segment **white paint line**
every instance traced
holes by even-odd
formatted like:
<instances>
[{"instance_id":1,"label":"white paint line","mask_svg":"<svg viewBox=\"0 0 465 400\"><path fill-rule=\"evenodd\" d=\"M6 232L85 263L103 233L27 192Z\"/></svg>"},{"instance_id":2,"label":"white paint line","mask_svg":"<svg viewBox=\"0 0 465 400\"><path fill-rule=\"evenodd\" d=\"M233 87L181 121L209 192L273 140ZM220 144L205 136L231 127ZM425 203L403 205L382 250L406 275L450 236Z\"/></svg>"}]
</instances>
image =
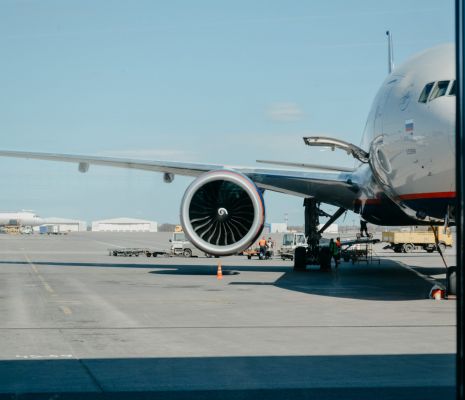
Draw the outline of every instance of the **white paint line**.
<instances>
[{"instance_id":1,"label":"white paint line","mask_svg":"<svg viewBox=\"0 0 465 400\"><path fill-rule=\"evenodd\" d=\"M114 247L120 248L124 248L126 246L123 246L107 242L100 241L96 240L94 240L94 242L103 244Z\"/></svg>"},{"instance_id":2,"label":"white paint line","mask_svg":"<svg viewBox=\"0 0 465 400\"><path fill-rule=\"evenodd\" d=\"M51 355L15 355L15 358L26 359L47 359L68 358L73 358L73 355L71 354L57 354L59 355L53 354L49 354Z\"/></svg>"}]
</instances>

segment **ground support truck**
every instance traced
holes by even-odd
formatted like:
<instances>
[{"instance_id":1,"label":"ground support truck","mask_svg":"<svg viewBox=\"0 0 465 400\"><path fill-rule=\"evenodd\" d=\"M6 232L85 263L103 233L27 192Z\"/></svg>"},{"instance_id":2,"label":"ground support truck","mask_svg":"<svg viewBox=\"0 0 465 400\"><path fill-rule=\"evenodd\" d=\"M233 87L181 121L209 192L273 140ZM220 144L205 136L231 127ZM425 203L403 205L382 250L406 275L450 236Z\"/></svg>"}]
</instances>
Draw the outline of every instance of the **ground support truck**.
<instances>
[{"instance_id":1,"label":"ground support truck","mask_svg":"<svg viewBox=\"0 0 465 400\"><path fill-rule=\"evenodd\" d=\"M188 258L191 257L195 257L207 255L199 250L189 241L188 241L183 232L175 231L169 241L171 244L169 250L165 250L145 248L112 248L108 249L109 255L112 256L137 257L141 255L144 255L148 257L167 256L180 256Z\"/></svg>"},{"instance_id":2,"label":"ground support truck","mask_svg":"<svg viewBox=\"0 0 465 400\"><path fill-rule=\"evenodd\" d=\"M304 233L300 232L294 232L292 233L287 233L283 235L282 244L278 252L280 259L284 260L288 259L292 261L294 258L294 253L296 248L299 247L307 248L307 240Z\"/></svg>"},{"instance_id":3,"label":"ground support truck","mask_svg":"<svg viewBox=\"0 0 465 400\"><path fill-rule=\"evenodd\" d=\"M265 259L271 259L274 255L274 253L273 248L267 248L263 256L260 253L260 248L259 246L255 246L247 249L242 252L242 255L246 256L249 260L253 257L258 257L260 260Z\"/></svg>"},{"instance_id":4,"label":"ground support truck","mask_svg":"<svg viewBox=\"0 0 465 400\"><path fill-rule=\"evenodd\" d=\"M155 250L146 248L115 248L113 249L108 249L110 257L111 256L136 257L143 255L147 257L156 257L160 255L168 256L169 254L168 252L159 250Z\"/></svg>"},{"instance_id":5,"label":"ground support truck","mask_svg":"<svg viewBox=\"0 0 465 400\"><path fill-rule=\"evenodd\" d=\"M395 252L400 253L402 252L407 253L416 250L424 250L430 253L436 250L437 252L439 245L440 251L445 251L447 247L451 247L453 243L452 235L449 229L444 233L442 228L435 228L437 233L438 239L438 246L436 245L435 235L432 229L425 231L414 231L410 232L396 231L387 231L382 233L382 241L389 244L383 248L391 248Z\"/></svg>"}]
</instances>

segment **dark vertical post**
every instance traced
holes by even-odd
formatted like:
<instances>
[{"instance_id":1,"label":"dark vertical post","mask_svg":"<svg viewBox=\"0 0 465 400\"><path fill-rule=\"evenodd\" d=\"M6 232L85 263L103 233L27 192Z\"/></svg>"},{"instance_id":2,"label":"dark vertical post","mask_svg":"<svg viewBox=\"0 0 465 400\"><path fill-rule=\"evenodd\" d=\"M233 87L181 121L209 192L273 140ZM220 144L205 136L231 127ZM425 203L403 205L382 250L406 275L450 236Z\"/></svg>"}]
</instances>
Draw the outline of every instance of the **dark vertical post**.
<instances>
[{"instance_id":1,"label":"dark vertical post","mask_svg":"<svg viewBox=\"0 0 465 400\"><path fill-rule=\"evenodd\" d=\"M463 60L464 50L464 13L463 0L456 0L455 5L455 11L456 19L455 24L456 38L456 73L457 85L456 108L456 195L457 199L456 216L457 238L457 361L456 366L457 388L457 399L463 399L464 393L463 387L464 359L464 340L463 318L464 304L463 300L464 286L463 272L464 258L463 248L464 228L464 191L465 185L464 156L465 152L464 127L464 112L463 108L464 82L464 64Z\"/></svg>"},{"instance_id":2,"label":"dark vertical post","mask_svg":"<svg viewBox=\"0 0 465 400\"><path fill-rule=\"evenodd\" d=\"M310 252L313 257L316 255L319 244L320 234L318 233L319 217L319 207L320 203L313 198L304 198L305 216L305 234L307 237L308 246Z\"/></svg>"}]
</instances>

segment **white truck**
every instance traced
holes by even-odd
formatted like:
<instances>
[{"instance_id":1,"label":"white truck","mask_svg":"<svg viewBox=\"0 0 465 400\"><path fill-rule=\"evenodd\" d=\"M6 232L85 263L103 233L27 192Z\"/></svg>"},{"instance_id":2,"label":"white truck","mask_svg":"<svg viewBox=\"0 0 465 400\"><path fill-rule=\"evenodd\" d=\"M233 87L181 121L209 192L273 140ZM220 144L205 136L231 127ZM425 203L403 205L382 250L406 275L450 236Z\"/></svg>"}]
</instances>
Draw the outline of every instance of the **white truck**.
<instances>
[{"instance_id":1,"label":"white truck","mask_svg":"<svg viewBox=\"0 0 465 400\"><path fill-rule=\"evenodd\" d=\"M283 261L287 259L293 260L294 256L295 249L298 247L308 247L307 240L304 233L300 232L295 232L293 233L285 233L283 236L282 244L279 251L279 255Z\"/></svg>"},{"instance_id":2,"label":"white truck","mask_svg":"<svg viewBox=\"0 0 465 400\"><path fill-rule=\"evenodd\" d=\"M197 249L185 236L184 232L174 232L170 240L171 245L170 248L170 256L183 256L187 258L192 257L205 256L206 254Z\"/></svg>"}]
</instances>

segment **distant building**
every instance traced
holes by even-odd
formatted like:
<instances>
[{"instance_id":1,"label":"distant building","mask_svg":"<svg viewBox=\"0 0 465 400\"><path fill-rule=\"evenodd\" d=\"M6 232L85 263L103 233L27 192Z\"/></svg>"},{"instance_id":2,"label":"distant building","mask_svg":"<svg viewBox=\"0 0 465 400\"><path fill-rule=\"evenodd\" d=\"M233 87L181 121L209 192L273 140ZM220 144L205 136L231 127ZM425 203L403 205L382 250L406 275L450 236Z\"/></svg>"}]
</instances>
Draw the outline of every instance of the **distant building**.
<instances>
[{"instance_id":1,"label":"distant building","mask_svg":"<svg viewBox=\"0 0 465 400\"><path fill-rule=\"evenodd\" d=\"M287 223L271 223L270 226L270 233L284 233L288 232L288 230Z\"/></svg>"},{"instance_id":2,"label":"distant building","mask_svg":"<svg viewBox=\"0 0 465 400\"><path fill-rule=\"evenodd\" d=\"M139 219L127 218L116 218L110 219L97 221L93 221L91 230L95 232L158 232L158 226L157 222L153 221Z\"/></svg>"},{"instance_id":3,"label":"distant building","mask_svg":"<svg viewBox=\"0 0 465 400\"><path fill-rule=\"evenodd\" d=\"M87 227L87 223L84 221L71 219L59 218L52 217L52 218L43 218L43 225L34 227L34 232L43 232L44 229L40 227L48 227L47 231L51 232L60 233L75 232L79 232L86 231Z\"/></svg>"}]
</instances>

